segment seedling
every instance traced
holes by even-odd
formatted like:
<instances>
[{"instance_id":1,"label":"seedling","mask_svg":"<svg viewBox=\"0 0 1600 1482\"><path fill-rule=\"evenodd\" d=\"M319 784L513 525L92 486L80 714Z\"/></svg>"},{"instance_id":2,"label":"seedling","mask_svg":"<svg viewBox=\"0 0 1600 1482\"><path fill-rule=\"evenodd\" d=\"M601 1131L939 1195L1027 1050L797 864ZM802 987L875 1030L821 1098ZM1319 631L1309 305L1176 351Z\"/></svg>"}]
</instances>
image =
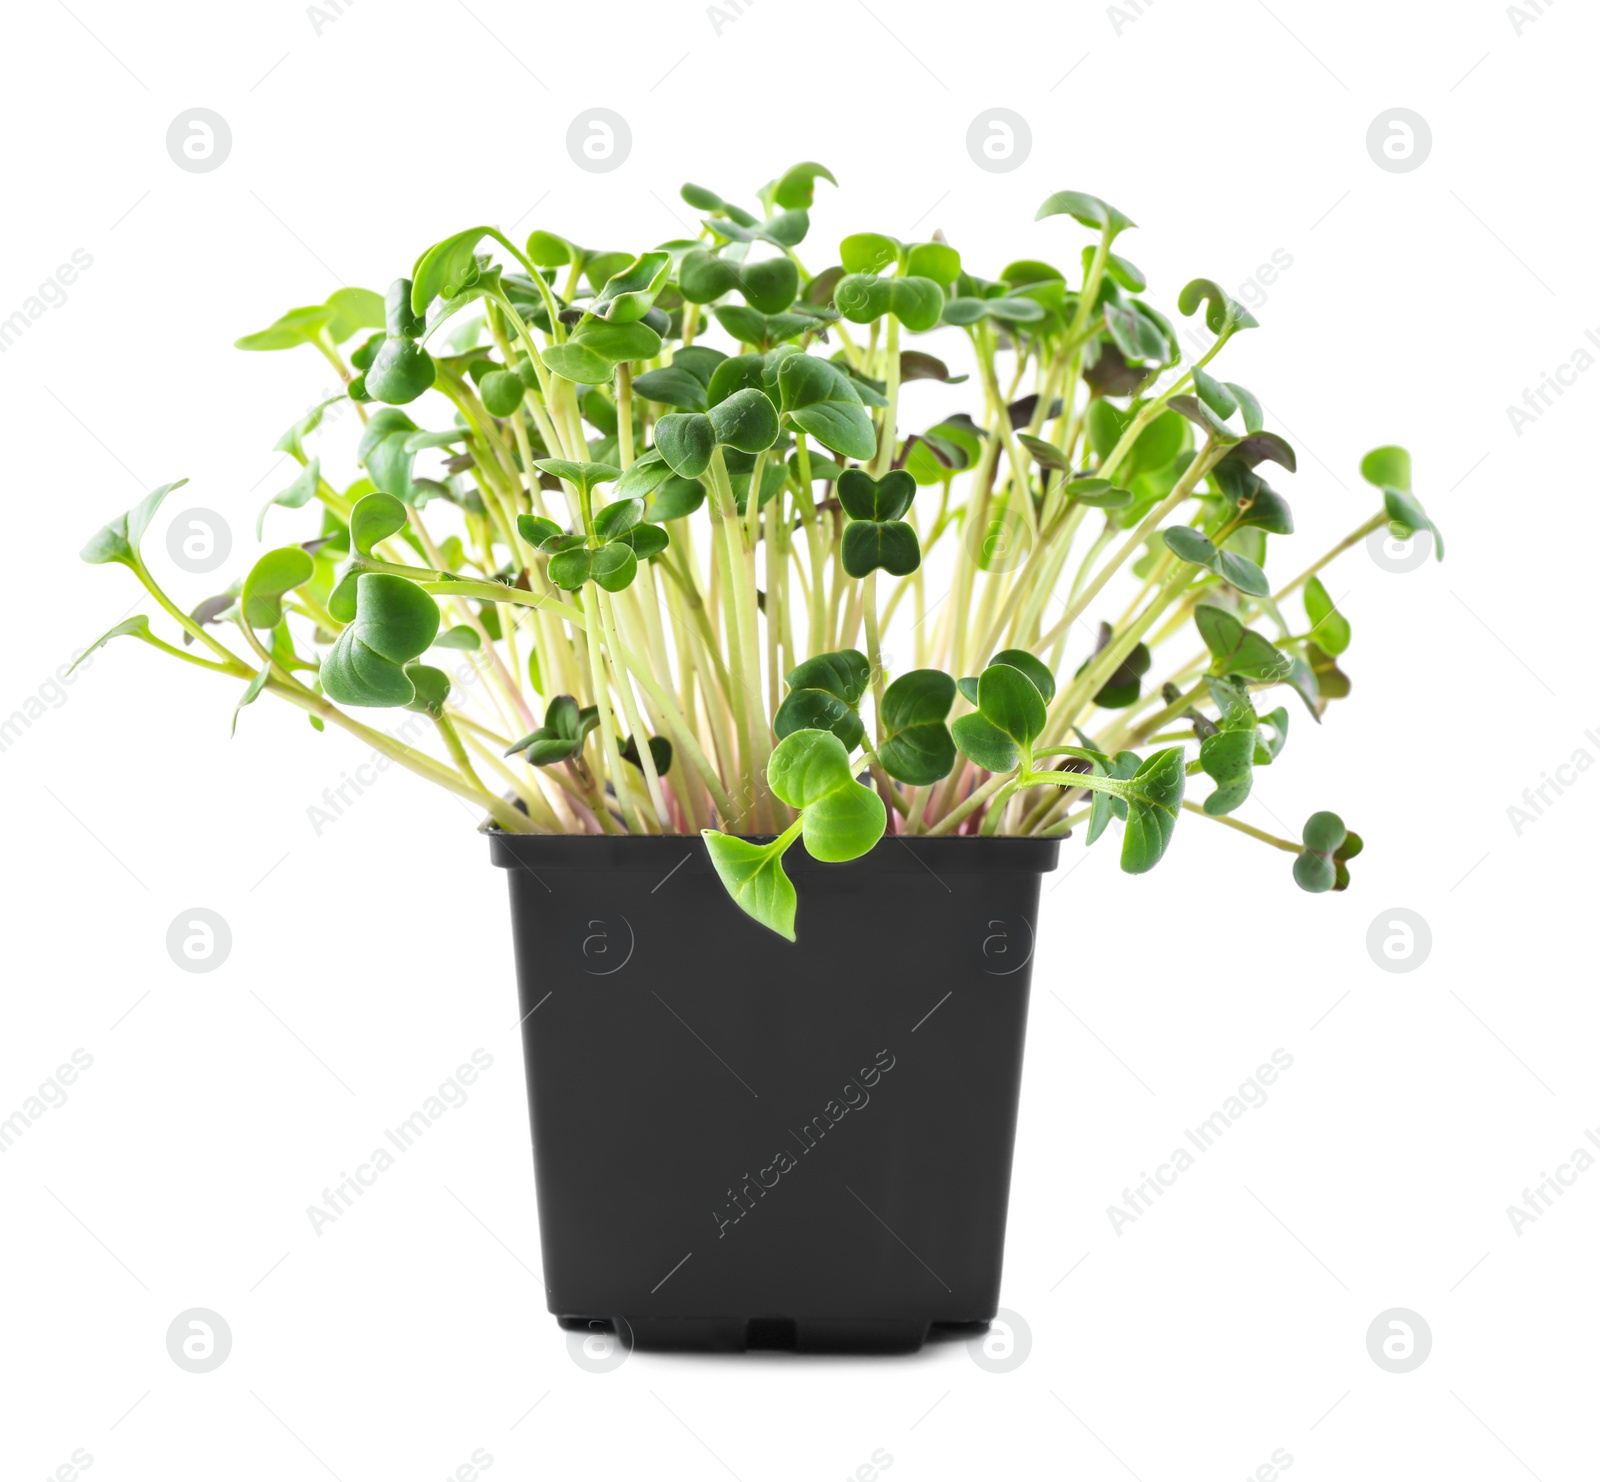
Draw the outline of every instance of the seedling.
<instances>
[{"instance_id":1,"label":"seedling","mask_svg":"<svg viewBox=\"0 0 1600 1482\"><path fill-rule=\"evenodd\" d=\"M150 575L139 546L170 484L95 535L83 558L126 565L181 632L169 643L140 615L110 630L241 685L234 714L269 692L481 807L500 830L553 834L702 834L730 895L754 919L792 939L798 902L782 858L797 841L819 861L857 859L885 836L1101 836L1120 824L1122 869L1138 875L1160 863L1185 810L1294 854L1292 877L1306 891L1344 890L1361 842L1335 813L1314 813L1295 842L1232 817L1284 749L1293 704L1316 721L1350 686L1339 666L1353 633L1318 575L1334 557L1380 527L1441 538L1415 493L1405 450L1379 447L1360 467L1382 501L1372 517L1288 582L1265 574L1294 519L1261 470L1296 471L1294 448L1266 426L1260 398L1210 369L1254 317L1209 279L1194 279L1174 299L1211 337L1192 365L1120 241L1134 222L1096 196L1059 191L1040 208L1032 253L982 276L951 243L852 233L816 274L800 259L823 166L806 163L761 189L751 210L690 184L681 196L704 217L698 234L634 253L592 250L541 229L522 242L477 226L427 248L384 295L348 288L238 342L251 351L312 347L337 368L347 389L294 423L277 445L299 468L260 520L318 503L322 522L311 538L265 552L240 583L186 611ZM337 401L353 402L364 424L355 480L336 484L306 446ZM969 411L924 428L902 426L902 387L919 378L970 387ZM408 745L356 717L403 706L431 718L438 750ZM882 639L895 619L905 664L891 666Z\"/></svg>"}]
</instances>

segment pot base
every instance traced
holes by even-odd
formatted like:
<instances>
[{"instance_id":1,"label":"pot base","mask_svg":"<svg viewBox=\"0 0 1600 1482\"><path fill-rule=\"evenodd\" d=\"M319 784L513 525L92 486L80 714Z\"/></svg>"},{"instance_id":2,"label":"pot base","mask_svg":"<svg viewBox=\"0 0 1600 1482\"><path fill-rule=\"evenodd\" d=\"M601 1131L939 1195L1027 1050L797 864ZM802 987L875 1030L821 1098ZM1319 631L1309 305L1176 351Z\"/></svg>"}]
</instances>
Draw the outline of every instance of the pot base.
<instances>
[{"instance_id":1,"label":"pot base","mask_svg":"<svg viewBox=\"0 0 1600 1482\"><path fill-rule=\"evenodd\" d=\"M989 1320L959 1322L834 1319L803 1320L769 1317L600 1318L561 1314L557 1321L566 1331L619 1334L624 1347L641 1350L707 1352L788 1352L822 1354L872 1353L885 1354L916 1352L929 1342L960 1341L989 1330Z\"/></svg>"}]
</instances>

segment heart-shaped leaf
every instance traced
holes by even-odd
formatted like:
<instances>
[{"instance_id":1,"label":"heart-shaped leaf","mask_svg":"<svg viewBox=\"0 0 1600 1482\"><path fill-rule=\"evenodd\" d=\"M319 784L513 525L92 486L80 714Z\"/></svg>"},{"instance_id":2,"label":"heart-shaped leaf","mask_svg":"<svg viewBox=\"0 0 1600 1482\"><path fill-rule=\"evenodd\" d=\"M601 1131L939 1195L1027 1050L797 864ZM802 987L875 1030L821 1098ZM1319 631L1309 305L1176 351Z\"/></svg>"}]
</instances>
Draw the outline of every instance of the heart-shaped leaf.
<instances>
[{"instance_id":1,"label":"heart-shaped leaf","mask_svg":"<svg viewBox=\"0 0 1600 1482\"><path fill-rule=\"evenodd\" d=\"M916 786L929 785L947 776L955 763L956 751L946 719L957 695L955 681L947 674L935 669L912 670L891 683L884 692L881 719L884 740L875 749L886 773L895 779Z\"/></svg>"},{"instance_id":2,"label":"heart-shaped leaf","mask_svg":"<svg viewBox=\"0 0 1600 1482\"><path fill-rule=\"evenodd\" d=\"M976 713L959 717L950 725L954 742L961 752L986 770L1003 774L1017 768L1046 724L1046 704L1037 686L1022 670L1003 662L989 665L978 678Z\"/></svg>"},{"instance_id":3,"label":"heart-shaped leaf","mask_svg":"<svg viewBox=\"0 0 1600 1482\"><path fill-rule=\"evenodd\" d=\"M893 470L876 479L862 469L848 469L841 475L837 485L837 494L841 505L852 521L899 521L914 503L917 487L914 479L903 469Z\"/></svg>"},{"instance_id":4,"label":"heart-shaped leaf","mask_svg":"<svg viewBox=\"0 0 1600 1482\"><path fill-rule=\"evenodd\" d=\"M441 622L436 601L408 580L391 573L361 573L356 585L356 612L351 622L341 633L321 665L321 681L326 694L337 703L354 706L395 707L411 704L416 692L403 667L431 647Z\"/></svg>"},{"instance_id":5,"label":"heart-shaped leaf","mask_svg":"<svg viewBox=\"0 0 1600 1482\"><path fill-rule=\"evenodd\" d=\"M886 823L885 805L874 790L855 781L844 744L829 731L801 730L783 739L774 749L768 765L768 779L774 795L803 814L802 838L809 854L823 862L841 862L860 857L882 838Z\"/></svg>"},{"instance_id":6,"label":"heart-shaped leaf","mask_svg":"<svg viewBox=\"0 0 1600 1482\"><path fill-rule=\"evenodd\" d=\"M1359 854L1363 846L1360 837L1348 831L1339 815L1322 810L1311 815L1304 826L1302 836L1304 848L1294 861L1293 876L1300 888L1312 893L1342 890L1348 886L1349 876L1345 861Z\"/></svg>"},{"instance_id":7,"label":"heart-shaped leaf","mask_svg":"<svg viewBox=\"0 0 1600 1482\"><path fill-rule=\"evenodd\" d=\"M895 576L906 576L917 570L921 562L921 550L915 531L909 524L898 520L887 521L853 520L845 528L840 549L841 564L848 575L859 579L880 568Z\"/></svg>"}]
</instances>

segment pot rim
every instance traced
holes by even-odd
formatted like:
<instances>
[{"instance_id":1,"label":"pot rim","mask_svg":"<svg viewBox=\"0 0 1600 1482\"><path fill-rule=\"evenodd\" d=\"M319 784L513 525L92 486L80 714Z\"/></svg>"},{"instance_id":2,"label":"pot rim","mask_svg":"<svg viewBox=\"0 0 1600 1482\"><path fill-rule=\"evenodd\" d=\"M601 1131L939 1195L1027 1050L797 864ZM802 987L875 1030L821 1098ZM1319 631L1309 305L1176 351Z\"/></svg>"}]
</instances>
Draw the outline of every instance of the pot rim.
<instances>
[{"instance_id":1,"label":"pot rim","mask_svg":"<svg viewBox=\"0 0 1600 1482\"><path fill-rule=\"evenodd\" d=\"M886 835L860 858L840 864L817 861L806 852L802 841L784 856L784 870L793 874L848 870L875 873L938 872L1048 874L1058 866L1060 838ZM713 871L705 841L697 835L511 834L493 826L483 829L490 842L492 864L504 868L544 865L567 870L663 871L678 867L697 873ZM737 835L757 844L771 841L775 834Z\"/></svg>"}]
</instances>

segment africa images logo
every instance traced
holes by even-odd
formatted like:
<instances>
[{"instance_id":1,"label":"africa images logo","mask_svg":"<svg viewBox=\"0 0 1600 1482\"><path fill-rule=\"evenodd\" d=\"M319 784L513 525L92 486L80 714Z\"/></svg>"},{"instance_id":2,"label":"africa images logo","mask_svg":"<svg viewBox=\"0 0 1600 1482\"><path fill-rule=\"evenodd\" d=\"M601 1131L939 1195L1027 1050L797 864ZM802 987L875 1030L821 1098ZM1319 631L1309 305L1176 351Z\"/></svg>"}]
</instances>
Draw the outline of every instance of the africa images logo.
<instances>
[{"instance_id":1,"label":"africa images logo","mask_svg":"<svg viewBox=\"0 0 1600 1482\"><path fill-rule=\"evenodd\" d=\"M883 1075L895 1067L896 1059L886 1048L875 1053L873 1065L862 1069L842 1087L839 1097L828 1100L822 1111L803 1124L800 1133L790 1130L789 1135L798 1145L802 1156L820 1145L821 1138L842 1123L850 1112L863 1110L870 1102L869 1088L877 1087ZM721 1238L725 1237L730 1226L741 1220L756 1207L756 1200L778 1185L783 1175L799 1166L797 1157L780 1148L769 1165L758 1168L754 1179L747 1170L737 1188L729 1186L725 1213L712 1212Z\"/></svg>"}]
</instances>

